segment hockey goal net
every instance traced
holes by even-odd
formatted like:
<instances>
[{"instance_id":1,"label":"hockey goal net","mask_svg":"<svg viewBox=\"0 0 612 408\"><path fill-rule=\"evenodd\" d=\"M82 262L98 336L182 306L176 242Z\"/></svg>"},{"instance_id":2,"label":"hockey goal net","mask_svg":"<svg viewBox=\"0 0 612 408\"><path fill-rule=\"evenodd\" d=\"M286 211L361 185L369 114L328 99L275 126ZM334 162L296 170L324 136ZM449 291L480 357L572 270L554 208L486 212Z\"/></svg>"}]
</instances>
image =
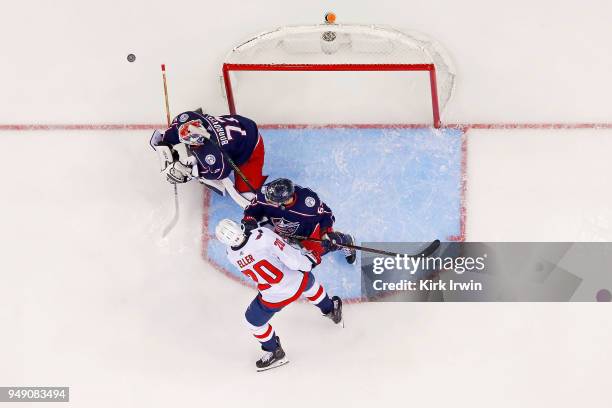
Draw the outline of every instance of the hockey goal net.
<instances>
[{"instance_id":1,"label":"hockey goal net","mask_svg":"<svg viewBox=\"0 0 612 408\"><path fill-rule=\"evenodd\" d=\"M432 124L436 127L441 126L441 115L454 91L455 73L451 60L439 44L421 34L402 32L384 26L348 24L320 24L304 26L287 26L259 34L234 48L226 57L223 67L223 85L230 112L251 116L268 123L343 124L392 123Z\"/></svg>"}]
</instances>

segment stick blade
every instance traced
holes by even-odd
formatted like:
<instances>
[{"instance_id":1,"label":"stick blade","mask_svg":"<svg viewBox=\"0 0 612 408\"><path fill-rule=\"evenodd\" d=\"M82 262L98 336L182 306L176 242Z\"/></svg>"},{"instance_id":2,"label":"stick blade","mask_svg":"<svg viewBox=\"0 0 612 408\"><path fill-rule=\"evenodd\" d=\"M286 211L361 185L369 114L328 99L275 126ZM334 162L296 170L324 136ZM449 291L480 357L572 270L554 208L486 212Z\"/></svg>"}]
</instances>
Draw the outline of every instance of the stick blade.
<instances>
[{"instance_id":1,"label":"stick blade","mask_svg":"<svg viewBox=\"0 0 612 408\"><path fill-rule=\"evenodd\" d=\"M441 243L439 239L436 239L430 243L418 256L422 256L426 257L431 255L439 248Z\"/></svg>"},{"instance_id":2,"label":"stick blade","mask_svg":"<svg viewBox=\"0 0 612 408\"><path fill-rule=\"evenodd\" d=\"M178 217L176 214L167 226L166 226L162 232L162 238L165 238L176 225L178 222Z\"/></svg>"},{"instance_id":3,"label":"stick blade","mask_svg":"<svg viewBox=\"0 0 612 408\"><path fill-rule=\"evenodd\" d=\"M179 217L179 210L178 193L176 184L174 184L174 213L172 218L163 230L162 233L162 238L165 238L173 228L177 225Z\"/></svg>"}]
</instances>

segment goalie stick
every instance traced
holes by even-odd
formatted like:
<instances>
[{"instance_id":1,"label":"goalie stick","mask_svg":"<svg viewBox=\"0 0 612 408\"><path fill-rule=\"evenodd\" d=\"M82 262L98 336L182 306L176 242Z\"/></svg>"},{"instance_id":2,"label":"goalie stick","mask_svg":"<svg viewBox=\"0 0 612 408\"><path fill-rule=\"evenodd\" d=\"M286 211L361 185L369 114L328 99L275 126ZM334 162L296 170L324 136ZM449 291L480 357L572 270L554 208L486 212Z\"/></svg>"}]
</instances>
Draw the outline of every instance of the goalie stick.
<instances>
[{"instance_id":1,"label":"goalie stick","mask_svg":"<svg viewBox=\"0 0 612 408\"><path fill-rule=\"evenodd\" d=\"M171 230L175 227L178 222L179 216L179 205L177 184L173 184L174 211L174 213L171 219L162 232L162 238L166 237ZM170 115L166 76L165 64L161 65L163 84L165 105L167 124L169 128L171 122Z\"/></svg>"},{"instance_id":2,"label":"goalie stick","mask_svg":"<svg viewBox=\"0 0 612 408\"><path fill-rule=\"evenodd\" d=\"M171 230L175 227L178 222L179 216L179 207L178 192L176 184L174 184L174 189L173 193L174 199L174 213L172 218L166 226L162 232L162 238L165 238Z\"/></svg>"},{"instance_id":3,"label":"goalie stick","mask_svg":"<svg viewBox=\"0 0 612 408\"><path fill-rule=\"evenodd\" d=\"M426 247L421 251L415 254L403 254L382 250L366 247L356 245L344 244L340 244L333 240L312 238L294 235L287 238L294 238L294 239L311 241L320 242L330 242L334 245L341 247L363 251L389 256L407 256L411 258L427 257L434 253L438 249L440 245L440 241L437 239L433 241Z\"/></svg>"}]
</instances>

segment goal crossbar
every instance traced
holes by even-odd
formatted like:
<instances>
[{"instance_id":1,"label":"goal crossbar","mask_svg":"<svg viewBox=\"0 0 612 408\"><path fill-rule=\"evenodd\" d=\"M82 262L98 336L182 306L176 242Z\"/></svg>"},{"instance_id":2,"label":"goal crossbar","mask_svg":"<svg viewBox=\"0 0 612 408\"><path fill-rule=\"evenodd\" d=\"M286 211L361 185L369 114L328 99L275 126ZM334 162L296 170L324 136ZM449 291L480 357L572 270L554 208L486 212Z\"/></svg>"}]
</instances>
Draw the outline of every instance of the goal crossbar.
<instances>
[{"instance_id":1,"label":"goal crossbar","mask_svg":"<svg viewBox=\"0 0 612 408\"><path fill-rule=\"evenodd\" d=\"M436 78L436 69L434 64L250 64L224 63L222 71L224 83L230 114L236 114L236 109L234 96L230 74L231 71L288 71L301 72L308 71L312 72L321 71L426 71L429 72L429 76L433 117L433 123L435 128L441 128L441 123Z\"/></svg>"}]
</instances>

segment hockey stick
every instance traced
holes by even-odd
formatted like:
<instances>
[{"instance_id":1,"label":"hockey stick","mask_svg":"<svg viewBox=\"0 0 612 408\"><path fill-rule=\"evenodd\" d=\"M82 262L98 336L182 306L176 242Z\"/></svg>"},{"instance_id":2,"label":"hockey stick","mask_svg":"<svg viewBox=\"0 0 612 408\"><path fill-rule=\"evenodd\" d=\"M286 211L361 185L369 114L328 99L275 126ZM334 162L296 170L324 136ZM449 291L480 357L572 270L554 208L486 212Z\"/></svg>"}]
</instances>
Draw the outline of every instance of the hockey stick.
<instances>
[{"instance_id":1,"label":"hockey stick","mask_svg":"<svg viewBox=\"0 0 612 408\"><path fill-rule=\"evenodd\" d=\"M172 218L166 226L162 232L162 238L166 237L169 232L175 227L178 221L179 217L179 206L177 184L173 184L174 206L174 213ZM169 128L171 122L170 115L169 102L167 86L166 72L165 67L165 63L161 65L163 84L164 94L167 125Z\"/></svg>"},{"instance_id":2,"label":"hockey stick","mask_svg":"<svg viewBox=\"0 0 612 408\"><path fill-rule=\"evenodd\" d=\"M407 256L411 258L426 257L431 255L438 249L440 245L440 241L437 239L433 241L426 247L421 251L415 254L401 254L388 251L355 245L345 244L340 244L333 240L312 238L300 236L290 236L287 238L292 238L300 240L304 240L318 242L330 242L334 245L341 247L379 254L389 256Z\"/></svg>"}]
</instances>

